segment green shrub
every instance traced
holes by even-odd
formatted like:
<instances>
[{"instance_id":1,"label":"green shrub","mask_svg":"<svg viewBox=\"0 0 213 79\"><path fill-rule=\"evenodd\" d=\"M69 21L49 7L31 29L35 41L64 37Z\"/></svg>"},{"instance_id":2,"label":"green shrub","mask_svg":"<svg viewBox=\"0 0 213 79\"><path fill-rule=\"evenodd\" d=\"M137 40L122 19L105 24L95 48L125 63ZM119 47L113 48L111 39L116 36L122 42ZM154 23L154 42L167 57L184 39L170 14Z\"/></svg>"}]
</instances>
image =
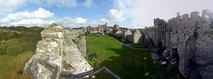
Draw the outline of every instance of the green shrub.
<instances>
[{"instance_id":1,"label":"green shrub","mask_svg":"<svg viewBox=\"0 0 213 79\"><path fill-rule=\"evenodd\" d=\"M88 30L86 33L85 31L85 36L91 35L90 34L90 32Z\"/></svg>"},{"instance_id":2,"label":"green shrub","mask_svg":"<svg viewBox=\"0 0 213 79\"><path fill-rule=\"evenodd\" d=\"M63 66L66 70L69 66L66 62L67 61L63 60L62 64L63 62Z\"/></svg>"},{"instance_id":3,"label":"green shrub","mask_svg":"<svg viewBox=\"0 0 213 79\"><path fill-rule=\"evenodd\" d=\"M8 45L6 51L6 55L15 56L22 53L23 51L24 53L24 49L22 48L20 43L15 43L11 45Z\"/></svg>"}]
</instances>

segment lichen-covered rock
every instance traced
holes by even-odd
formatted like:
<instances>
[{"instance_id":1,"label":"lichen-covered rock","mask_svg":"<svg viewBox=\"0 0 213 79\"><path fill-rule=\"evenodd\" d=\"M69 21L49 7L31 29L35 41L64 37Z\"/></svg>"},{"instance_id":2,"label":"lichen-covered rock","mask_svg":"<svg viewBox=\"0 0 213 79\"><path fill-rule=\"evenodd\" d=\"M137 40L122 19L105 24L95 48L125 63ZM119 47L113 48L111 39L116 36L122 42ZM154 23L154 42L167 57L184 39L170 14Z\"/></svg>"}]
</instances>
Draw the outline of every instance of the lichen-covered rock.
<instances>
[{"instance_id":1,"label":"lichen-covered rock","mask_svg":"<svg viewBox=\"0 0 213 79\"><path fill-rule=\"evenodd\" d=\"M86 43L85 36L80 36L79 45L78 43L79 49L83 57L86 57L87 52L86 49Z\"/></svg>"},{"instance_id":2,"label":"lichen-covered rock","mask_svg":"<svg viewBox=\"0 0 213 79\"><path fill-rule=\"evenodd\" d=\"M76 38L78 36L73 36L73 35L77 35L67 31L65 31L68 34L64 34L64 29L63 26L53 23L53 24L44 29L41 33L42 40L37 43L36 54L32 56L32 57L26 64L24 70L24 74L31 74L32 78L35 79L57 79L61 78L60 75L64 73L72 74L72 75L81 73L89 71L93 69L89 64L84 58L82 54L78 48L73 42L72 40L73 38L72 37ZM83 50L86 55L86 45L85 37L82 37L82 39L80 39L81 44L80 45L81 47L85 47ZM77 30L78 34L76 34L78 35L82 32L78 31Z\"/></svg>"},{"instance_id":3,"label":"lichen-covered rock","mask_svg":"<svg viewBox=\"0 0 213 79\"><path fill-rule=\"evenodd\" d=\"M63 48L64 46L63 50L64 48L63 52L64 56L63 57L63 65L64 67L62 69L62 73L67 74L71 74L73 75L89 71L93 69L90 65L85 59L82 55L82 54L78 48L77 47L72 40L73 39L69 37L73 35L71 34L66 34L66 33L65 31L64 43Z\"/></svg>"},{"instance_id":4,"label":"lichen-covered rock","mask_svg":"<svg viewBox=\"0 0 213 79\"><path fill-rule=\"evenodd\" d=\"M42 40L37 43L36 54L32 56L32 57L26 64L24 70L24 74L31 74L32 78L37 79L59 79L62 65L61 66L62 60L63 52L62 54L63 46L63 39L64 35L63 26L56 24L53 23L53 24L44 29L41 33L42 39Z\"/></svg>"}]
</instances>

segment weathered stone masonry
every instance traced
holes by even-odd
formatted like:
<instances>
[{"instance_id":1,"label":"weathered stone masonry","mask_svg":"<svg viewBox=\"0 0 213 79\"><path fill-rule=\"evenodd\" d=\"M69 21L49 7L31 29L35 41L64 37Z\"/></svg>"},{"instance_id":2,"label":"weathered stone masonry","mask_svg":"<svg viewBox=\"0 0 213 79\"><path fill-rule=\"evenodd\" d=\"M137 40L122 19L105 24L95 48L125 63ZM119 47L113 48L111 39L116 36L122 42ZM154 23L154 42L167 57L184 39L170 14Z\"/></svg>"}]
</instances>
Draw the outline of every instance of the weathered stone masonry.
<instances>
[{"instance_id":1,"label":"weathered stone masonry","mask_svg":"<svg viewBox=\"0 0 213 79\"><path fill-rule=\"evenodd\" d=\"M36 54L32 56L30 60L26 63L24 70L24 74L31 74L32 78L35 79L57 79L61 78L61 79L63 78L59 76L62 74L68 74L73 75L89 71L93 69L89 64L84 58L82 54L75 44L73 42L71 37L75 37L75 35L68 33L70 32L64 31L64 30L63 26L54 23L43 30L41 33L42 39L42 40L37 43Z\"/></svg>"},{"instance_id":2,"label":"weathered stone masonry","mask_svg":"<svg viewBox=\"0 0 213 79\"><path fill-rule=\"evenodd\" d=\"M199 12L192 12L189 17L188 13L183 15L182 16L178 13L177 17L171 19L165 24L165 28L162 28L158 30L166 30L165 31L165 35L163 36L163 40L161 37L162 45L166 47L167 47L167 49L172 51L173 52L177 51L179 56L179 70L183 75L185 78L190 79L198 79L200 78L205 79L209 79L213 77L213 29L212 24L213 26L213 13L209 13L209 11L205 10L204 10L202 14L202 16L200 16ZM149 37L153 38L150 40L155 40L157 39L152 36L159 37L160 32L155 33L155 30L150 30L154 28L152 27L145 29L145 33L147 36L145 37ZM156 42L155 43L157 46ZM162 35L162 31L161 32Z\"/></svg>"},{"instance_id":3,"label":"weathered stone masonry","mask_svg":"<svg viewBox=\"0 0 213 79\"><path fill-rule=\"evenodd\" d=\"M144 34L143 32L138 30L139 29L131 29L119 27L119 25L115 24L114 27L108 26L107 27L107 23L103 25L98 25L98 27L92 27L90 26L82 28L85 29L83 30L91 33L107 34L111 35L115 37L121 38L122 41L125 41L134 43L138 43L144 41Z\"/></svg>"}]
</instances>

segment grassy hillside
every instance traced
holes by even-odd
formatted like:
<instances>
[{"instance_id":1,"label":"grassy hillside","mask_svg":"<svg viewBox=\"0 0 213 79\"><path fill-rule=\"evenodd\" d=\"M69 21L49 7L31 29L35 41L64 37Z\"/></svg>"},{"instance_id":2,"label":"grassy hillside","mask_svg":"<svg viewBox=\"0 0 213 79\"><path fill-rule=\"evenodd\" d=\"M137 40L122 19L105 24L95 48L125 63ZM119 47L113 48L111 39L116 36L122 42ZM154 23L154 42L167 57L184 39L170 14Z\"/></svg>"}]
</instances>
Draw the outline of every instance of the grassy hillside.
<instances>
[{"instance_id":1,"label":"grassy hillside","mask_svg":"<svg viewBox=\"0 0 213 79\"><path fill-rule=\"evenodd\" d=\"M4 55L0 56L0 79L29 79L32 77L28 75L23 75L23 70L25 66L25 64L34 53L35 52L29 51L25 51L25 52L16 56L12 56Z\"/></svg>"},{"instance_id":2,"label":"grassy hillside","mask_svg":"<svg viewBox=\"0 0 213 79\"><path fill-rule=\"evenodd\" d=\"M126 47L115 41L115 40L108 36L97 35L91 34L86 37L87 49L88 54L88 58L87 59L92 66L96 68L99 68L105 66L117 75L121 77L123 79L179 79L183 78L178 71L177 67L178 65L173 66L172 70L171 71L167 71L167 69L157 64L153 64L152 62L151 55L151 51L144 51L136 50ZM105 73L103 72L98 74L97 73L96 78L99 79L110 79L110 77Z\"/></svg>"},{"instance_id":3,"label":"grassy hillside","mask_svg":"<svg viewBox=\"0 0 213 79\"><path fill-rule=\"evenodd\" d=\"M34 53L35 55L36 43L41 39L40 34L40 33L43 29L44 28L36 27L31 27L29 28L20 26L18 27L0 27L0 79L28 79L31 77L27 75L22 75L23 73L23 69L25 65L25 64Z\"/></svg>"}]
</instances>

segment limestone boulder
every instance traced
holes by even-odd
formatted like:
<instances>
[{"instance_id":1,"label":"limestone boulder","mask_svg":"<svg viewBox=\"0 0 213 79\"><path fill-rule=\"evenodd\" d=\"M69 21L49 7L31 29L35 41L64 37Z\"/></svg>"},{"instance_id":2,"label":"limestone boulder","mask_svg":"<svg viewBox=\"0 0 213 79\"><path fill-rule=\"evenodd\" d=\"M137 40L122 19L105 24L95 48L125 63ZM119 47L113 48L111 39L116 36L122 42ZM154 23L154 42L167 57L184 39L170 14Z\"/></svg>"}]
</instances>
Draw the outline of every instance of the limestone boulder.
<instances>
[{"instance_id":1,"label":"limestone boulder","mask_svg":"<svg viewBox=\"0 0 213 79\"><path fill-rule=\"evenodd\" d=\"M62 66L61 63L62 63L62 59L63 53L62 54L63 46L63 36L64 38L63 30L63 26L56 24L53 23L53 24L44 29L41 33L42 39L42 40L37 43L36 54L32 56L30 60L26 63L24 70L24 74L31 74L32 78L35 79L59 79Z\"/></svg>"},{"instance_id":2,"label":"limestone boulder","mask_svg":"<svg viewBox=\"0 0 213 79\"><path fill-rule=\"evenodd\" d=\"M78 48L72 40L72 38L68 38L73 35L66 34L64 38L66 39L64 39L63 52L63 63L62 74L69 74L73 75L89 71L93 70L93 69L90 65L86 60L79 49Z\"/></svg>"}]
</instances>

